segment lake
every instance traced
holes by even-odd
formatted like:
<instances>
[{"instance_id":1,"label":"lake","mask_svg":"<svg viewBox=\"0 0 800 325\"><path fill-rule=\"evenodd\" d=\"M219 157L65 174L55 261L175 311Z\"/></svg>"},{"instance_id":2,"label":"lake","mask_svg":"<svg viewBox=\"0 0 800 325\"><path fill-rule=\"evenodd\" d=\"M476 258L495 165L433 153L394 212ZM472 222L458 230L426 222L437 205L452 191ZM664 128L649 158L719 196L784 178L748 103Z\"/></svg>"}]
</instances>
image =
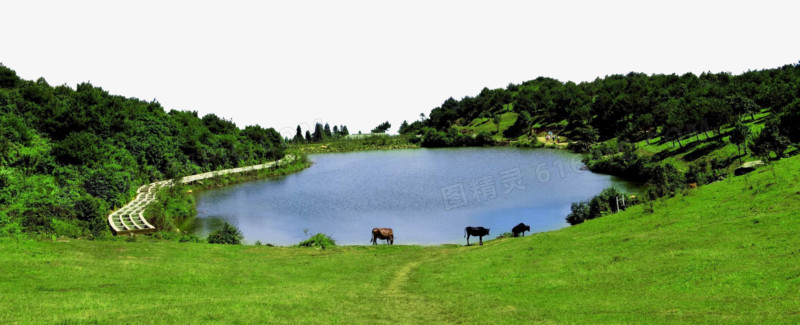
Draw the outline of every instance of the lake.
<instances>
[{"instance_id":1,"label":"lake","mask_svg":"<svg viewBox=\"0 0 800 325\"><path fill-rule=\"evenodd\" d=\"M465 244L464 231L465 226L482 226L492 229L489 238L494 238L521 222L530 225L533 232L549 231L569 226L565 220L572 202L589 199L607 187L614 186L628 192L636 191L637 185L612 176L597 174L581 169L580 156L565 150L500 148L448 148L444 149L419 149L321 154L308 156L314 163L310 168L288 176L255 181L196 193L198 216L195 223L195 234L205 236L225 221L238 226L248 243L258 241L279 245L292 245L317 233L326 233L343 245L369 245L373 227L394 228L395 244Z\"/></svg>"}]
</instances>

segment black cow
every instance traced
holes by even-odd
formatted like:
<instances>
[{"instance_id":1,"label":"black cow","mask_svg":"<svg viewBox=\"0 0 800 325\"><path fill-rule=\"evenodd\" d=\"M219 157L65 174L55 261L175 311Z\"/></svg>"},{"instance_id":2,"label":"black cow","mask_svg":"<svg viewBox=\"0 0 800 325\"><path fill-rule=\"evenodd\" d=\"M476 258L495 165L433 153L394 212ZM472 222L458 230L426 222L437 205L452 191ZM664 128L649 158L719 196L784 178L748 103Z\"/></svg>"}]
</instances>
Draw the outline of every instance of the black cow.
<instances>
[{"instance_id":1,"label":"black cow","mask_svg":"<svg viewBox=\"0 0 800 325\"><path fill-rule=\"evenodd\" d=\"M521 233L524 238L524 232L526 231L530 231L530 226L523 224L525 223L521 223L512 228L513 237L519 237L520 233Z\"/></svg>"},{"instance_id":2,"label":"black cow","mask_svg":"<svg viewBox=\"0 0 800 325\"><path fill-rule=\"evenodd\" d=\"M480 243L480 245L483 245L482 241L482 237L484 236L488 236L489 234L490 229L489 228L479 227L466 227L465 230L465 236L467 239L467 246L469 246L469 236L475 236L479 237Z\"/></svg>"}]
</instances>

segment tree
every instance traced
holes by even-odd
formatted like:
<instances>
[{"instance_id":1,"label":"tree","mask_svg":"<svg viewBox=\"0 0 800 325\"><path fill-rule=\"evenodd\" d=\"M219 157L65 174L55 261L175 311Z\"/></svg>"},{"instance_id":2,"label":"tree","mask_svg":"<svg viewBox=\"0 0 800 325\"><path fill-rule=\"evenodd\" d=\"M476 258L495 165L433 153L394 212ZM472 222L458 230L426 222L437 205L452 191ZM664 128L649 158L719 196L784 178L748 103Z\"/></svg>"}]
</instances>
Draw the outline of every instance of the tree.
<instances>
[{"instance_id":1,"label":"tree","mask_svg":"<svg viewBox=\"0 0 800 325\"><path fill-rule=\"evenodd\" d=\"M409 124L405 119L401 124L398 130L399 135L400 134L405 134L409 126Z\"/></svg>"},{"instance_id":2,"label":"tree","mask_svg":"<svg viewBox=\"0 0 800 325\"><path fill-rule=\"evenodd\" d=\"M387 121L385 122L384 122L379 125L372 130L371 133L385 133L390 127L391 129L391 124Z\"/></svg>"},{"instance_id":3,"label":"tree","mask_svg":"<svg viewBox=\"0 0 800 325\"><path fill-rule=\"evenodd\" d=\"M495 114L493 118L493 121L496 126L496 132L494 133L499 133L500 124L501 120L501 116L499 114Z\"/></svg>"},{"instance_id":4,"label":"tree","mask_svg":"<svg viewBox=\"0 0 800 325\"><path fill-rule=\"evenodd\" d=\"M636 125L639 131L644 133L644 136L647 144L651 144L649 142L650 139L649 130L653 128L654 124L654 116L650 113L646 113L637 117L635 125Z\"/></svg>"},{"instance_id":5,"label":"tree","mask_svg":"<svg viewBox=\"0 0 800 325\"><path fill-rule=\"evenodd\" d=\"M325 123L324 128L324 133L326 138L328 138L332 137L332 132L329 124L327 123Z\"/></svg>"},{"instance_id":6,"label":"tree","mask_svg":"<svg viewBox=\"0 0 800 325\"><path fill-rule=\"evenodd\" d=\"M342 136L347 136L349 135L349 131L347 127L347 126L344 125L340 128Z\"/></svg>"},{"instance_id":7,"label":"tree","mask_svg":"<svg viewBox=\"0 0 800 325\"><path fill-rule=\"evenodd\" d=\"M312 138L314 142L318 142L322 141L325 136L325 132L322 125L323 124L317 123L315 125L314 131L312 135Z\"/></svg>"},{"instance_id":8,"label":"tree","mask_svg":"<svg viewBox=\"0 0 800 325\"><path fill-rule=\"evenodd\" d=\"M333 128L333 135L336 136L340 136L340 131L338 126L336 125L334 125Z\"/></svg>"},{"instance_id":9,"label":"tree","mask_svg":"<svg viewBox=\"0 0 800 325\"><path fill-rule=\"evenodd\" d=\"M747 142L750 136L751 132L749 127L740 121L735 122L734 128L730 134L730 139L731 143L736 144L740 155L743 147L745 155L747 154Z\"/></svg>"},{"instance_id":10,"label":"tree","mask_svg":"<svg viewBox=\"0 0 800 325\"><path fill-rule=\"evenodd\" d=\"M571 212L567 215L566 220L570 225L576 225L582 223L589 218L590 210L589 204L586 202L576 202L571 204Z\"/></svg>"},{"instance_id":11,"label":"tree","mask_svg":"<svg viewBox=\"0 0 800 325\"><path fill-rule=\"evenodd\" d=\"M305 135L305 140L306 142L310 142L312 141L312 137L310 131L308 130L306 130Z\"/></svg>"},{"instance_id":12,"label":"tree","mask_svg":"<svg viewBox=\"0 0 800 325\"><path fill-rule=\"evenodd\" d=\"M775 153L777 159L780 159L789 144L789 139L782 135L779 128L780 122L779 116L771 115L766 122L765 126L757 136L756 136L751 145L751 152L755 155L767 158L769 158L771 153Z\"/></svg>"},{"instance_id":13,"label":"tree","mask_svg":"<svg viewBox=\"0 0 800 325\"><path fill-rule=\"evenodd\" d=\"M572 140L579 141L591 144L597 142L599 139L599 134L597 130L590 125L586 127L580 127L575 129L571 131L570 137Z\"/></svg>"},{"instance_id":14,"label":"tree","mask_svg":"<svg viewBox=\"0 0 800 325\"><path fill-rule=\"evenodd\" d=\"M1 64L0 65L0 88L13 88L18 84L20 80L15 71L8 68Z\"/></svg>"},{"instance_id":15,"label":"tree","mask_svg":"<svg viewBox=\"0 0 800 325\"><path fill-rule=\"evenodd\" d=\"M532 121L530 114L526 110L519 113L516 121L509 128L504 131L503 135L507 138L516 138L523 134L527 134L530 128Z\"/></svg>"},{"instance_id":16,"label":"tree","mask_svg":"<svg viewBox=\"0 0 800 325\"><path fill-rule=\"evenodd\" d=\"M781 134L789 138L794 143L800 142L800 99L795 99L795 100L783 108L780 114L779 130Z\"/></svg>"},{"instance_id":17,"label":"tree","mask_svg":"<svg viewBox=\"0 0 800 325\"><path fill-rule=\"evenodd\" d=\"M303 136L302 131L300 125L298 125L296 130L296 134L294 137L293 141L296 143L304 142L303 141Z\"/></svg>"},{"instance_id":18,"label":"tree","mask_svg":"<svg viewBox=\"0 0 800 325\"><path fill-rule=\"evenodd\" d=\"M737 94L726 98L733 111L736 115L740 117L744 115L750 115L752 121L754 118L754 114L760 111L761 107L752 100L744 96Z\"/></svg>"},{"instance_id":19,"label":"tree","mask_svg":"<svg viewBox=\"0 0 800 325\"><path fill-rule=\"evenodd\" d=\"M669 163L655 164L650 171L650 178L648 182L650 185L648 192L650 199L654 199L667 196L668 197L673 197L684 183L683 174L678 171L673 164Z\"/></svg>"}]
</instances>

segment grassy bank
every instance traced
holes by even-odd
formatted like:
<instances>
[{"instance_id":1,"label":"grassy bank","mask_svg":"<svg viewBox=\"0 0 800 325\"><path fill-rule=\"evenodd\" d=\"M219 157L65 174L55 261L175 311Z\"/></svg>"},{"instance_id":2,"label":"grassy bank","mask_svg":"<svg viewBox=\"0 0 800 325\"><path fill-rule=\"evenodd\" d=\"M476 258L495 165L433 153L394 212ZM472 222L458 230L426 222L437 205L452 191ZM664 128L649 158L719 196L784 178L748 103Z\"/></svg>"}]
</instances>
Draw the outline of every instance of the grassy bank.
<instances>
[{"instance_id":1,"label":"grassy bank","mask_svg":"<svg viewBox=\"0 0 800 325\"><path fill-rule=\"evenodd\" d=\"M345 152L377 150L387 150L400 149L419 148L419 141L415 141L414 136L394 136L388 135L386 136L368 136L363 138L351 139L341 138L315 143L292 144L290 148L296 151L307 154Z\"/></svg>"},{"instance_id":2,"label":"grassy bank","mask_svg":"<svg viewBox=\"0 0 800 325\"><path fill-rule=\"evenodd\" d=\"M275 167L245 172L239 173L234 173L222 175L215 177L196 181L186 185L189 191L195 191L226 186L253 180L287 175L300 171L311 166L312 162L308 160L307 154L296 152L289 152L297 158L287 163Z\"/></svg>"},{"instance_id":3,"label":"grassy bank","mask_svg":"<svg viewBox=\"0 0 800 325\"><path fill-rule=\"evenodd\" d=\"M213 188L217 188L254 180L286 175L300 171L311 166L311 162L307 159L307 155L295 152L291 154L298 158L275 167L239 173L233 173L196 181L188 184L177 184L173 186L162 188L157 195L157 200L149 205L144 216L160 231L174 231L188 228L196 214L196 202L191 193Z\"/></svg>"},{"instance_id":4,"label":"grassy bank","mask_svg":"<svg viewBox=\"0 0 800 325\"><path fill-rule=\"evenodd\" d=\"M674 198L657 201L649 213L641 206L562 230L528 236L489 241L485 246L357 246L314 249L162 242L104 242L77 240L68 242L2 241L0 254L0 323L65 322L129 323L133 322L242 323L524 323L795 323L800 321L800 238L796 233L800 226L800 156L782 160L749 174L680 193Z\"/></svg>"}]
</instances>

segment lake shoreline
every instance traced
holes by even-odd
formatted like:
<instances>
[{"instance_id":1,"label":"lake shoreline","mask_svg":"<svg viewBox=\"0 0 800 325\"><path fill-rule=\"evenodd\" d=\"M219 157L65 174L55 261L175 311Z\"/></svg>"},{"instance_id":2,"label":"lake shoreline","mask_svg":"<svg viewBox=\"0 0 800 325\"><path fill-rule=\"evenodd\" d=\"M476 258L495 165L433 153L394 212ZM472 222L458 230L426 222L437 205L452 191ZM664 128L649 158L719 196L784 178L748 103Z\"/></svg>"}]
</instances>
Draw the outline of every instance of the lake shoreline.
<instances>
[{"instance_id":1,"label":"lake shoreline","mask_svg":"<svg viewBox=\"0 0 800 325\"><path fill-rule=\"evenodd\" d=\"M211 231L221 220L236 225L244 232L247 242L261 241L283 246L297 244L305 227L313 233L331 234L344 245L361 245L361 238L342 225L358 221L361 227L391 227L405 234L403 243L422 245L457 244L463 235L462 215L470 215L478 219L468 222L497 227L490 238L506 232L520 221L533 222L536 233L563 228L570 203L585 200L608 186L620 186L624 189L638 186L620 178L584 170L579 155L563 150L521 150L508 146L487 147L427 148L432 150L394 150L349 152L337 155L317 154L311 156L318 167L290 177L245 183L231 188L210 187L216 191L196 193L199 224L194 225L193 234L201 236ZM443 205L444 190L455 184L462 184L467 205L459 208ZM423 229L457 229L451 240L420 234L409 237L412 228L402 229L402 224L409 226L415 222ZM471 182L478 177L492 181L491 197L474 199ZM520 184L528 187L525 192L521 187L506 193L502 175L516 171ZM544 205L530 204L530 198L555 196ZM390 199L385 202L381 201L382 197Z\"/></svg>"}]
</instances>

